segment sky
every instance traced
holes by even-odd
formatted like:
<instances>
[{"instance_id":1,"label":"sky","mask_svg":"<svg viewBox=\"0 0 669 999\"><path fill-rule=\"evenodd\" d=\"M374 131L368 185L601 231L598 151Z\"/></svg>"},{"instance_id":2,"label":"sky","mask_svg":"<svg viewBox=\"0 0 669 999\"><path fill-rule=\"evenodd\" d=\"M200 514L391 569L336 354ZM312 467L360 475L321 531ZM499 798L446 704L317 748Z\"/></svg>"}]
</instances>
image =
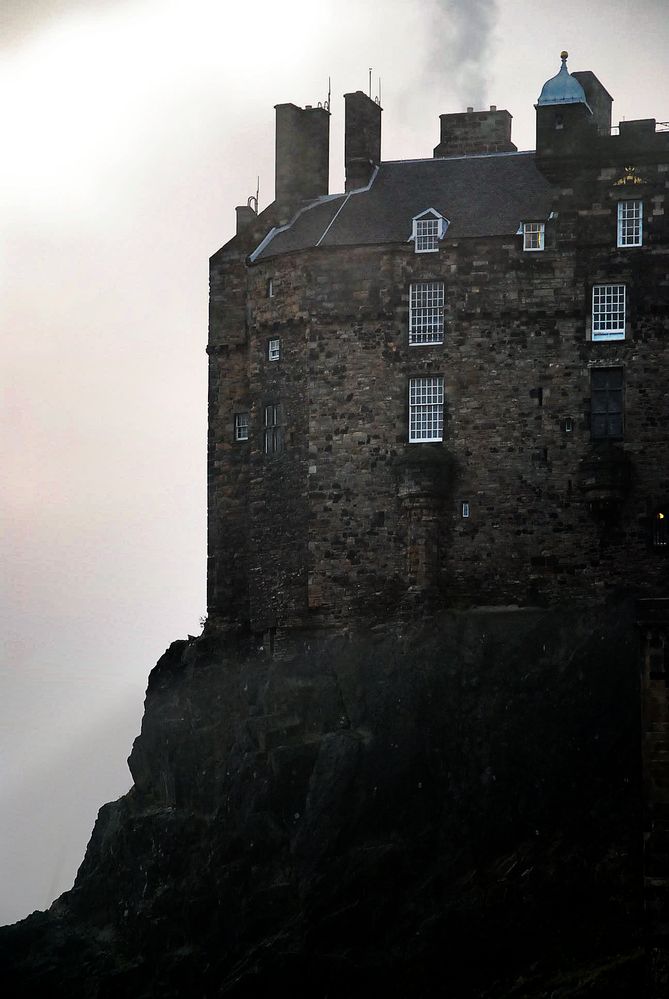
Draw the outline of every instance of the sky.
<instances>
[{"instance_id":1,"label":"sky","mask_svg":"<svg viewBox=\"0 0 669 999\"><path fill-rule=\"evenodd\" d=\"M384 106L382 156L386 159L428 157L439 140L439 113L498 105L513 114L513 139L521 150L534 146L534 106L543 82L559 70L561 49L568 49L570 70L592 69L614 97L613 120L650 117L669 122L669 20L663 0L561 0L335 0L257 0L249 7L217 0L2 0L0 7L0 135L0 327L2 331L0 452L5 481L2 516L2 654L0 674L0 923L19 919L71 887L100 805L128 791L132 781L125 762L139 729L148 672L170 641L200 632L205 603L207 258L234 234L234 210L259 188L261 210L273 199L274 104L290 101L302 106L326 100L331 78L331 192L343 190L343 93L369 86Z\"/></svg>"}]
</instances>

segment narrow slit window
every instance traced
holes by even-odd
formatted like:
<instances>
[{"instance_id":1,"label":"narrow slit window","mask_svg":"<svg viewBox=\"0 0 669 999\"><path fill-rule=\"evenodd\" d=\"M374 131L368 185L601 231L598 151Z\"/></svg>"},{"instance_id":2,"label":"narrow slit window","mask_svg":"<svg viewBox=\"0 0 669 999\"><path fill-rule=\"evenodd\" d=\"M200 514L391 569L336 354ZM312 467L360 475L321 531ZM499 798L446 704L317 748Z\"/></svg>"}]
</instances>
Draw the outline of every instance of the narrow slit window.
<instances>
[{"instance_id":1,"label":"narrow slit window","mask_svg":"<svg viewBox=\"0 0 669 999\"><path fill-rule=\"evenodd\" d=\"M642 246L643 203L639 200L618 201L617 218L617 247Z\"/></svg>"},{"instance_id":2,"label":"narrow slit window","mask_svg":"<svg viewBox=\"0 0 669 999\"><path fill-rule=\"evenodd\" d=\"M443 376L412 377L409 382L409 442L439 442L443 440L443 424L444 390Z\"/></svg>"},{"instance_id":3,"label":"narrow slit window","mask_svg":"<svg viewBox=\"0 0 669 999\"><path fill-rule=\"evenodd\" d=\"M601 340L624 339L625 335L626 300L626 289L624 284L604 284L593 286L592 297L592 341Z\"/></svg>"},{"instance_id":4,"label":"narrow slit window","mask_svg":"<svg viewBox=\"0 0 669 999\"><path fill-rule=\"evenodd\" d=\"M270 404L264 407L264 420L263 435L264 453L267 455L274 455L281 452L283 444L281 423L280 422L280 406L277 404Z\"/></svg>"},{"instance_id":5,"label":"narrow slit window","mask_svg":"<svg viewBox=\"0 0 669 999\"><path fill-rule=\"evenodd\" d=\"M410 345L442 343L444 332L444 283L439 281L411 283L410 287L409 340Z\"/></svg>"}]
</instances>

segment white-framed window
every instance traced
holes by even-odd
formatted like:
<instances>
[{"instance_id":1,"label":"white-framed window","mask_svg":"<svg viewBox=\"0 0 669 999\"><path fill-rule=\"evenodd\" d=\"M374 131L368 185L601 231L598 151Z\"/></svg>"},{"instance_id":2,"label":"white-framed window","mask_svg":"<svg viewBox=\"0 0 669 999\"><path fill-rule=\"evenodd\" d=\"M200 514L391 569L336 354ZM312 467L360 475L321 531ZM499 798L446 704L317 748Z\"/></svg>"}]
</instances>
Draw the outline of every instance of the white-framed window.
<instances>
[{"instance_id":1,"label":"white-framed window","mask_svg":"<svg viewBox=\"0 0 669 999\"><path fill-rule=\"evenodd\" d=\"M266 293L268 298L274 297L274 283L273 278L268 278L266 286Z\"/></svg>"},{"instance_id":2,"label":"white-framed window","mask_svg":"<svg viewBox=\"0 0 669 999\"><path fill-rule=\"evenodd\" d=\"M593 286L592 295L592 341L625 339L626 290L624 284L602 284Z\"/></svg>"},{"instance_id":3,"label":"white-framed window","mask_svg":"<svg viewBox=\"0 0 669 999\"><path fill-rule=\"evenodd\" d=\"M442 375L413 377L409 381L409 442L438 442L443 440L444 379Z\"/></svg>"},{"instance_id":4,"label":"white-framed window","mask_svg":"<svg viewBox=\"0 0 669 999\"><path fill-rule=\"evenodd\" d=\"M447 220L434 209L427 209L412 220L412 234L410 239L414 241L414 249L416 253L438 252L438 243L444 235L449 224Z\"/></svg>"},{"instance_id":5,"label":"white-framed window","mask_svg":"<svg viewBox=\"0 0 669 999\"><path fill-rule=\"evenodd\" d=\"M249 413L237 413L234 417L234 435L235 441L245 441L249 439Z\"/></svg>"},{"instance_id":6,"label":"white-framed window","mask_svg":"<svg viewBox=\"0 0 669 999\"><path fill-rule=\"evenodd\" d=\"M439 234L439 220L434 217L427 217L415 221L415 253L434 252L438 250Z\"/></svg>"},{"instance_id":7,"label":"white-framed window","mask_svg":"<svg viewBox=\"0 0 669 999\"><path fill-rule=\"evenodd\" d=\"M523 251L543 251L545 247L545 222L525 222L523 225Z\"/></svg>"},{"instance_id":8,"label":"white-framed window","mask_svg":"<svg viewBox=\"0 0 669 999\"><path fill-rule=\"evenodd\" d=\"M442 343L444 331L444 283L440 281L411 283L410 288L409 319L409 344L413 345Z\"/></svg>"},{"instance_id":9,"label":"white-framed window","mask_svg":"<svg viewBox=\"0 0 669 999\"><path fill-rule=\"evenodd\" d=\"M461 501L461 515L464 520L470 517L470 504L466 501Z\"/></svg>"},{"instance_id":10,"label":"white-framed window","mask_svg":"<svg viewBox=\"0 0 669 999\"><path fill-rule=\"evenodd\" d=\"M279 361L281 354L281 342L278 338L268 340L268 361Z\"/></svg>"},{"instance_id":11,"label":"white-framed window","mask_svg":"<svg viewBox=\"0 0 669 999\"><path fill-rule=\"evenodd\" d=\"M283 445L282 434L282 430L280 420L280 408L279 404L273 403L264 406L263 435L263 449L265 454L270 455L274 455L280 453Z\"/></svg>"},{"instance_id":12,"label":"white-framed window","mask_svg":"<svg viewBox=\"0 0 669 999\"><path fill-rule=\"evenodd\" d=\"M618 202L617 215L617 247L642 246L642 240L643 204L641 200L628 200Z\"/></svg>"}]
</instances>

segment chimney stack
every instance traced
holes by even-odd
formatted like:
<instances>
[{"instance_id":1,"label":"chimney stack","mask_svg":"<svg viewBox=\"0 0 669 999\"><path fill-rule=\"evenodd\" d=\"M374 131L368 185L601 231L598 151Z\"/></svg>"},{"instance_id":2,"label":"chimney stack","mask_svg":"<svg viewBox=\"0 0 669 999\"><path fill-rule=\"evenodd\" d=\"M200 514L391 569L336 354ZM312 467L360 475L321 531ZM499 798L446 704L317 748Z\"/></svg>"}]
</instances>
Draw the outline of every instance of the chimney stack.
<instances>
[{"instance_id":1,"label":"chimney stack","mask_svg":"<svg viewBox=\"0 0 669 999\"><path fill-rule=\"evenodd\" d=\"M236 234L239 234L249 227L256 218L257 214L255 210L248 205L236 207Z\"/></svg>"},{"instance_id":2,"label":"chimney stack","mask_svg":"<svg viewBox=\"0 0 669 999\"><path fill-rule=\"evenodd\" d=\"M369 182L375 167L379 165L381 156L381 106L361 91L344 94L345 104L345 191L366 186Z\"/></svg>"},{"instance_id":3,"label":"chimney stack","mask_svg":"<svg viewBox=\"0 0 669 999\"><path fill-rule=\"evenodd\" d=\"M276 119L275 199L282 206L291 209L303 201L314 199L328 193L329 173L329 111L322 107L307 107L303 109L291 103L275 105Z\"/></svg>"},{"instance_id":4,"label":"chimney stack","mask_svg":"<svg viewBox=\"0 0 669 999\"><path fill-rule=\"evenodd\" d=\"M512 152L518 151L516 145L511 142L511 127L512 117L507 110L498 110L493 104L488 111L475 111L470 107L463 113L440 114L440 142L434 150L433 157L445 157L479 153Z\"/></svg>"},{"instance_id":5,"label":"chimney stack","mask_svg":"<svg viewBox=\"0 0 669 999\"><path fill-rule=\"evenodd\" d=\"M593 114L593 121L599 132L606 135L610 135L612 114L611 109L613 99L594 73L586 70L571 73L572 77L578 81L583 88L587 102Z\"/></svg>"}]
</instances>

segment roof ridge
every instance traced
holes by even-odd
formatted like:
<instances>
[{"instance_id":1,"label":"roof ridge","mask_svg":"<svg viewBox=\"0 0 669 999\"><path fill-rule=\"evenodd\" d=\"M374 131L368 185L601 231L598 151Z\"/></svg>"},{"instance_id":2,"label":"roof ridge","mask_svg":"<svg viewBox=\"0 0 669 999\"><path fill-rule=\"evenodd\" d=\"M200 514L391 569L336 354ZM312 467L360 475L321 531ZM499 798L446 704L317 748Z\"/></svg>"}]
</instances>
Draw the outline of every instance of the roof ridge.
<instances>
[{"instance_id":1,"label":"roof ridge","mask_svg":"<svg viewBox=\"0 0 669 999\"><path fill-rule=\"evenodd\" d=\"M380 167L390 164L427 163L442 162L451 162L455 160L467 160L498 157L508 157L533 155L537 152L534 150L516 150L516 151L485 153L478 153L464 154L456 156L432 157L409 159L385 160L380 163Z\"/></svg>"}]
</instances>

